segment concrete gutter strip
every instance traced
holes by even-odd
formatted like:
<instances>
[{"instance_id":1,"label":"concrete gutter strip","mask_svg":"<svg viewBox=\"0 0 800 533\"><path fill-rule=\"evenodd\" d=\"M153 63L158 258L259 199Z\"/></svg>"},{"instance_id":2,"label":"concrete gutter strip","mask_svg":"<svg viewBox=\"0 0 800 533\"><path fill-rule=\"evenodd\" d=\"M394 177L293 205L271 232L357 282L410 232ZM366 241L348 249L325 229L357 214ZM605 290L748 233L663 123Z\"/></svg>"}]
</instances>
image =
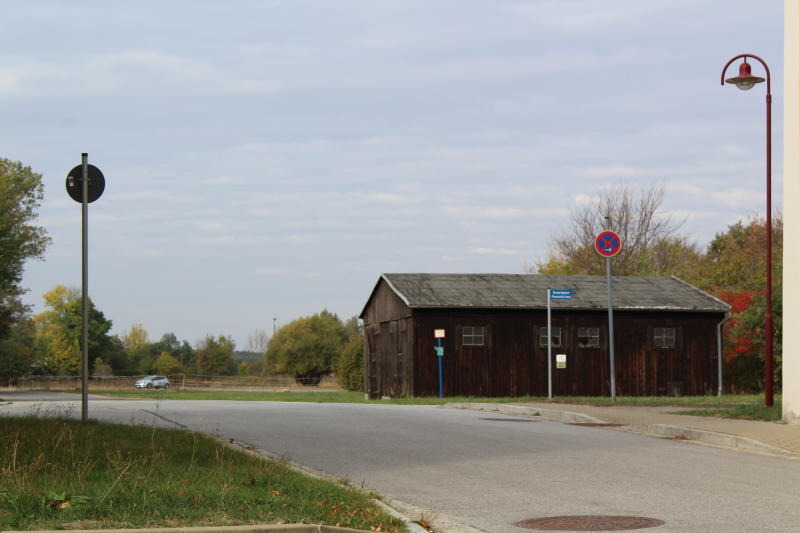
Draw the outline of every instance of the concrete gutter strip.
<instances>
[{"instance_id":1,"label":"concrete gutter strip","mask_svg":"<svg viewBox=\"0 0 800 533\"><path fill-rule=\"evenodd\" d=\"M424 517L424 512L422 511L412 513L408 513L404 507L411 507L394 500L391 500L387 503L374 498L373 502L384 510L388 514L404 522L406 527L410 533L430 533L429 531L410 519L409 516L414 515L421 517Z\"/></svg>"},{"instance_id":2,"label":"concrete gutter strip","mask_svg":"<svg viewBox=\"0 0 800 533\"><path fill-rule=\"evenodd\" d=\"M686 440L708 445L747 452L798 459L798 455L790 451L742 436L676 426L664 424L643 424L641 425L625 425L611 429L644 435ZM442 405L443 408L463 409L498 412L504 414L522 416L536 416L544 419L569 423L588 423L607 424L608 422L585 414L526 406L509 405L485 403L452 402Z\"/></svg>"},{"instance_id":3,"label":"concrete gutter strip","mask_svg":"<svg viewBox=\"0 0 800 533\"><path fill-rule=\"evenodd\" d=\"M568 423L594 423L601 424L605 422L591 416L576 412L548 409L527 406L486 403L451 402L442 405L443 408L476 410L496 412L503 414L522 416L536 416L544 419Z\"/></svg>"},{"instance_id":4,"label":"concrete gutter strip","mask_svg":"<svg viewBox=\"0 0 800 533\"><path fill-rule=\"evenodd\" d=\"M386 503L402 515L409 516L416 516L431 526L434 531L444 531L450 533L487 533L483 530L480 530L463 523L451 516L443 513L421 508L396 500L390 500ZM411 533L430 533L430 531L425 529L413 522L407 521L406 525ZM379 501L379 504L387 505Z\"/></svg>"},{"instance_id":5,"label":"concrete gutter strip","mask_svg":"<svg viewBox=\"0 0 800 533\"><path fill-rule=\"evenodd\" d=\"M669 425L663 424L647 424L627 426L619 429L637 433L656 436L689 440L720 447L748 452L787 457L797 457L793 452L745 437L728 434Z\"/></svg>"},{"instance_id":6,"label":"concrete gutter strip","mask_svg":"<svg viewBox=\"0 0 800 533\"><path fill-rule=\"evenodd\" d=\"M249 443L232 439L223 440L218 439L222 444L234 447L246 453L278 462L292 469L308 476L342 485L342 478L334 476L324 471L310 468L295 462L285 456L280 456L267 450L261 449ZM421 517L425 516L423 511L410 513L404 508L405 504L393 501L388 504L375 497L372 502L395 518L402 521L410 533L428 533L430 532L413 521L409 516L415 515ZM353 531L340 528L331 528L327 526L317 526L322 528L318 533L323 533L339 531Z\"/></svg>"}]
</instances>

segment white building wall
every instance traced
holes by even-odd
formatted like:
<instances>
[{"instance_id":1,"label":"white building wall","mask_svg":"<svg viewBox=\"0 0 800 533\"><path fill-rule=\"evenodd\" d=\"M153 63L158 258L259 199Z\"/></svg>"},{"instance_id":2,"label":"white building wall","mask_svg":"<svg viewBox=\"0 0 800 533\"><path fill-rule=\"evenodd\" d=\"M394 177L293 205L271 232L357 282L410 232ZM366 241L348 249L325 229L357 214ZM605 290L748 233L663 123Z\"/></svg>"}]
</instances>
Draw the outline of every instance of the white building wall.
<instances>
[{"instance_id":1,"label":"white building wall","mask_svg":"<svg viewBox=\"0 0 800 533\"><path fill-rule=\"evenodd\" d=\"M784 96L784 221L783 336L783 417L786 422L800 424L800 326L800 304L800 255L800 0L785 0L784 10Z\"/></svg>"}]
</instances>

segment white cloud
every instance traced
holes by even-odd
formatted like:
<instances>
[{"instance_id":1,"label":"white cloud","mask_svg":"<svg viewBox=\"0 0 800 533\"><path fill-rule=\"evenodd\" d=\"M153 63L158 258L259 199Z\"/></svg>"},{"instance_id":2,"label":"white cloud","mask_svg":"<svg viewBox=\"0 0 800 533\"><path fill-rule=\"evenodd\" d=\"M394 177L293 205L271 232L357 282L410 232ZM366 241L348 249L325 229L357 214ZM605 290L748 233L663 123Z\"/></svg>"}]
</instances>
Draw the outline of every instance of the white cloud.
<instances>
[{"instance_id":1,"label":"white cloud","mask_svg":"<svg viewBox=\"0 0 800 533\"><path fill-rule=\"evenodd\" d=\"M287 273L285 269L279 268L259 268L254 271L254 274L260 276L273 276L277 277L285 275Z\"/></svg>"},{"instance_id":2,"label":"white cloud","mask_svg":"<svg viewBox=\"0 0 800 533\"><path fill-rule=\"evenodd\" d=\"M728 207L735 208L746 208L752 205L754 198L760 198L759 192L752 190L735 187L730 189L721 191L711 191L709 195L714 202L720 203Z\"/></svg>"},{"instance_id":3,"label":"white cloud","mask_svg":"<svg viewBox=\"0 0 800 533\"><path fill-rule=\"evenodd\" d=\"M410 196L393 193L377 193L369 195L369 200L380 203L396 204L405 205L416 202L416 199L411 198Z\"/></svg>"},{"instance_id":4,"label":"white cloud","mask_svg":"<svg viewBox=\"0 0 800 533\"><path fill-rule=\"evenodd\" d=\"M510 249L499 248L481 247L475 248L467 248L467 252L483 255L522 255L526 253L526 252L518 250Z\"/></svg>"},{"instance_id":5,"label":"white cloud","mask_svg":"<svg viewBox=\"0 0 800 533\"><path fill-rule=\"evenodd\" d=\"M650 174L650 172L645 169L627 166L612 166L610 167L595 167L584 170L583 175L590 178L615 178L617 179Z\"/></svg>"},{"instance_id":6,"label":"white cloud","mask_svg":"<svg viewBox=\"0 0 800 533\"><path fill-rule=\"evenodd\" d=\"M0 68L0 93L6 93L15 92L20 89L21 82L25 75L25 69L21 68Z\"/></svg>"}]
</instances>

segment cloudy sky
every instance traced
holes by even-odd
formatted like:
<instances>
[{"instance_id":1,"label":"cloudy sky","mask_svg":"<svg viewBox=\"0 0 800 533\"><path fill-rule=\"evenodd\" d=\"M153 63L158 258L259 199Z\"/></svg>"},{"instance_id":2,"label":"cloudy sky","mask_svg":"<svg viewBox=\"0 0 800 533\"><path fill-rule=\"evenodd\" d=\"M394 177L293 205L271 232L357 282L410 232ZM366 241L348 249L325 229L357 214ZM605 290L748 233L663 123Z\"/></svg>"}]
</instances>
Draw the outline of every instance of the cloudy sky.
<instances>
[{"instance_id":1,"label":"cloudy sky","mask_svg":"<svg viewBox=\"0 0 800 533\"><path fill-rule=\"evenodd\" d=\"M193 343L206 334L229 334L245 349L249 333L327 308L345 318L359 313L380 272L523 272L524 265L545 258L551 238L565 226L570 207L608 186L665 184L667 212L689 216L683 230L701 245L735 221L764 211L764 87L745 93L718 83L723 64L737 53L755 53L768 61L773 71L775 206L782 204L782 2L775 0L467 0L59 1L6 0L0 37L0 156L23 162L44 175L46 190L39 218L54 240L44 260L28 263L25 277L26 301L41 311L42 294L57 284L80 286L80 207L65 194L64 178L85 151L107 177L106 193L90 207L90 296L121 333L140 322L154 339L169 331Z\"/></svg>"}]
</instances>

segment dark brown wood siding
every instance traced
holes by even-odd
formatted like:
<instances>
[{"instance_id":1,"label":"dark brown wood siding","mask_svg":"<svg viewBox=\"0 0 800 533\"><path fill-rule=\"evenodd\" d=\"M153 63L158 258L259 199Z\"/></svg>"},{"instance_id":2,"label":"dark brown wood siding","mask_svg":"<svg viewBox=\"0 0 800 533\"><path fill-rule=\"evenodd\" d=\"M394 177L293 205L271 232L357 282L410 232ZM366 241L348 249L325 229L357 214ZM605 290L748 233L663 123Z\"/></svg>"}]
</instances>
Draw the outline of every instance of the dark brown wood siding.
<instances>
[{"instance_id":1,"label":"dark brown wood siding","mask_svg":"<svg viewBox=\"0 0 800 533\"><path fill-rule=\"evenodd\" d=\"M374 291L362 318L364 322L364 340L365 390L369 398L413 396L414 373L413 354L414 324L410 310L385 281L381 280Z\"/></svg>"},{"instance_id":2,"label":"dark brown wood siding","mask_svg":"<svg viewBox=\"0 0 800 533\"><path fill-rule=\"evenodd\" d=\"M444 341L444 391L446 396L468 395L473 396L513 396L528 395L541 382L536 357L531 345L532 318L518 313L487 312L456 310L415 311L416 337L414 360L415 368L415 395L438 395L438 377L434 333L434 329L445 329L447 335ZM481 346L466 346L463 341L464 327L483 327L485 343Z\"/></svg>"},{"instance_id":3,"label":"dark brown wood siding","mask_svg":"<svg viewBox=\"0 0 800 533\"><path fill-rule=\"evenodd\" d=\"M365 324L372 324L409 317L411 314L410 310L403 300L389 287L385 280L381 279L374 290L361 318Z\"/></svg>"},{"instance_id":4,"label":"dark brown wood siding","mask_svg":"<svg viewBox=\"0 0 800 533\"><path fill-rule=\"evenodd\" d=\"M540 342L540 329L547 326L546 311L482 311L438 310L414 310L413 375L411 394L418 396L438 395L438 377L435 350L434 329L444 328L447 333L444 343L444 390L446 396L547 396L547 346ZM714 390L716 386L716 325L724 316L720 313L698 313L616 312L615 317L615 356L617 395L664 395L671 394L700 395ZM551 325L561 328L561 346L552 348L553 395L610 395L607 312L554 311ZM484 346L464 346L462 329L467 326L485 328ZM675 344L670 348L656 347L654 341L654 328L675 328ZM579 345L578 332L583 327L598 329L599 345L595 347ZM566 368L556 368L556 354L566 354Z\"/></svg>"}]
</instances>

